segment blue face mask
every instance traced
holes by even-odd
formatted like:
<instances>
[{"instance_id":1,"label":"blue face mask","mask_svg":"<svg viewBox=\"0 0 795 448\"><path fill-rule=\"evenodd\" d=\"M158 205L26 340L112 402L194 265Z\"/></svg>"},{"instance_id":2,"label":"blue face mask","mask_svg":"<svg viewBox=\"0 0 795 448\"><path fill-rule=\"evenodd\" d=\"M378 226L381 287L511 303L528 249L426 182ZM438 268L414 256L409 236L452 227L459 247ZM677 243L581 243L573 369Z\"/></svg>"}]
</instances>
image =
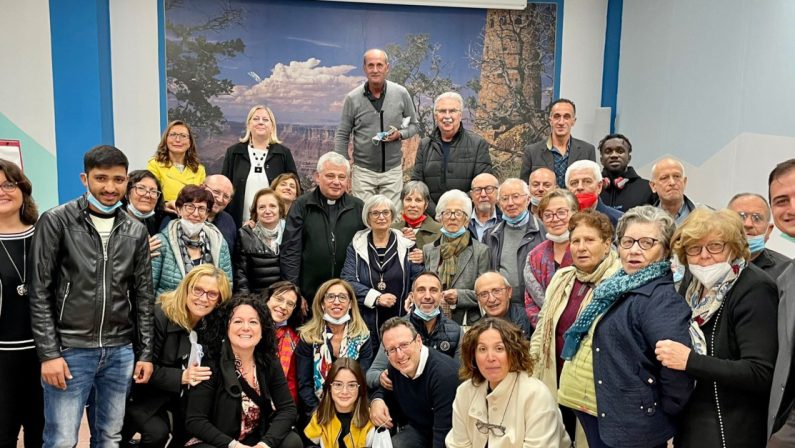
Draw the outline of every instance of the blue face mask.
<instances>
[{"instance_id":1,"label":"blue face mask","mask_svg":"<svg viewBox=\"0 0 795 448\"><path fill-rule=\"evenodd\" d=\"M765 236L763 233L762 235L752 236L746 236L747 240L751 254L755 254L759 253L765 249Z\"/></svg>"},{"instance_id":2,"label":"blue face mask","mask_svg":"<svg viewBox=\"0 0 795 448\"><path fill-rule=\"evenodd\" d=\"M145 219L154 216L155 212L154 209L147 213L145 213L141 212L134 207L132 203L128 203L127 208L128 211L133 214L136 218L141 219Z\"/></svg>"},{"instance_id":3,"label":"blue face mask","mask_svg":"<svg viewBox=\"0 0 795 448\"><path fill-rule=\"evenodd\" d=\"M503 212L502 218L506 223L512 226L516 226L522 222L528 215L529 211L525 209L522 213L515 218L511 218L509 217L504 213Z\"/></svg>"},{"instance_id":4,"label":"blue face mask","mask_svg":"<svg viewBox=\"0 0 795 448\"><path fill-rule=\"evenodd\" d=\"M118 201L114 204L110 206L107 206L103 204L97 199L88 191L87 198L88 202L101 213L106 214L113 214L115 210L123 205L121 201Z\"/></svg>"},{"instance_id":5,"label":"blue face mask","mask_svg":"<svg viewBox=\"0 0 795 448\"><path fill-rule=\"evenodd\" d=\"M467 230L466 226L462 226L457 232L453 233L452 233L448 231L444 228L441 229L441 233L445 236L450 239L454 239L459 237L463 235Z\"/></svg>"},{"instance_id":6,"label":"blue face mask","mask_svg":"<svg viewBox=\"0 0 795 448\"><path fill-rule=\"evenodd\" d=\"M426 313L421 310L416 306L412 312L418 317L424 321L429 321L437 317L440 313L440 309L437 307L431 313Z\"/></svg>"}]
</instances>

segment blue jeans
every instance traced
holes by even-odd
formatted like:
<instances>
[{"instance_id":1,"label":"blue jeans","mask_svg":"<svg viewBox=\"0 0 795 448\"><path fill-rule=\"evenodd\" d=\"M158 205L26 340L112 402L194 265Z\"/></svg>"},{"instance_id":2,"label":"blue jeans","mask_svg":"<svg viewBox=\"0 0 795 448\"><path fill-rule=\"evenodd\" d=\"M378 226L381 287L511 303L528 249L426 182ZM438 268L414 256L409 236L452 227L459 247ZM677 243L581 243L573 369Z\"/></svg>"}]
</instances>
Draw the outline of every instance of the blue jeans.
<instances>
[{"instance_id":1,"label":"blue jeans","mask_svg":"<svg viewBox=\"0 0 795 448\"><path fill-rule=\"evenodd\" d=\"M59 389L42 382L44 391L45 426L44 433L44 447L60 448L73 447L77 444L80 422L86 405L90 406L89 423L91 431L91 446L102 448L119 446L127 397L130 387L135 355L130 344L124 346L100 348L66 348L61 353L73 378L66 381L66 390Z\"/></svg>"}]
</instances>

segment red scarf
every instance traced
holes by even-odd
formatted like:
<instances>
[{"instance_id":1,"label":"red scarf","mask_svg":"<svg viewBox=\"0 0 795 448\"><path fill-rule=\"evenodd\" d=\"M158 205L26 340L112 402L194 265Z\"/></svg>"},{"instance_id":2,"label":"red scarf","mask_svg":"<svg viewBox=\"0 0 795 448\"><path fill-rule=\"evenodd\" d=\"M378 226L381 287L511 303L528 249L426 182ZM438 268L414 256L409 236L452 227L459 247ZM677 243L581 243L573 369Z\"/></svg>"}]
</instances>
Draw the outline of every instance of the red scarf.
<instances>
[{"instance_id":1,"label":"red scarf","mask_svg":"<svg viewBox=\"0 0 795 448\"><path fill-rule=\"evenodd\" d=\"M427 217L427 215L423 214L418 218L413 220L408 217L404 214L402 216L407 225L411 228L418 228L424 221Z\"/></svg>"}]
</instances>

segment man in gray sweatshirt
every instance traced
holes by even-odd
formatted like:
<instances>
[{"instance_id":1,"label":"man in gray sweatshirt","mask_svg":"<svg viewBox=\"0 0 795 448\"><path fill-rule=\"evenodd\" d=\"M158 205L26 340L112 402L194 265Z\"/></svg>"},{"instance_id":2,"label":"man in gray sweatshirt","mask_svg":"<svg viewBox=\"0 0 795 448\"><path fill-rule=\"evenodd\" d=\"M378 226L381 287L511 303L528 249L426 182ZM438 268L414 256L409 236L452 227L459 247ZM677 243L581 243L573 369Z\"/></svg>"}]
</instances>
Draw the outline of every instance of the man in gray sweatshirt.
<instances>
[{"instance_id":1,"label":"man in gray sweatshirt","mask_svg":"<svg viewBox=\"0 0 795 448\"><path fill-rule=\"evenodd\" d=\"M418 133L417 116L411 97L403 86L386 80L389 70L388 56L382 49L372 49L365 52L363 59L363 69L368 81L348 93L344 102L341 120L336 133L334 151L348 158L349 140L353 134L353 155L352 194L365 201L371 195L382 194L390 198L395 204L399 204L399 198L402 187L402 157L401 140L414 136Z\"/></svg>"}]
</instances>

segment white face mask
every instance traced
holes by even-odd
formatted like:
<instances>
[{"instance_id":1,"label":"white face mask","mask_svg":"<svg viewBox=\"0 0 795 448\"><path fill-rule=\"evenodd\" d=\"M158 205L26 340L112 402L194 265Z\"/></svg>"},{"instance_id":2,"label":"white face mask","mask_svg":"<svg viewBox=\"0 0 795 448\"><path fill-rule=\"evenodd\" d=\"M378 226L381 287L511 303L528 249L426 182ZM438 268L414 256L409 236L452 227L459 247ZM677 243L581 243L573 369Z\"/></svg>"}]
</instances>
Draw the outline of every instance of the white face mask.
<instances>
[{"instance_id":1,"label":"white face mask","mask_svg":"<svg viewBox=\"0 0 795 448\"><path fill-rule=\"evenodd\" d=\"M549 233L546 233L546 238L554 243L561 243L568 242L570 237L570 233L567 229L563 234L559 235L553 235Z\"/></svg>"},{"instance_id":2,"label":"white face mask","mask_svg":"<svg viewBox=\"0 0 795 448\"><path fill-rule=\"evenodd\" d=\"M731 265L727 262L721 262L706 267L690 264L689 269L693 276L707 289L711 288L724 279L725 277L732 269Z\"/></svg>"},{"instance_id":3,"label":"white face mask","mask_svg":"<svg viewBox=\"0 0 795 448\"><path fill-rule=\"evenodd\" d=\"M333 317L327 313L324 313L323 318L325 322L335 325L342 325L350 321L351 317L349 313L347 313L338 319L337 319Z\"/></svg>"},{"instance_id":4,"label":"white face mask","mask_svg":"<svg viewBox=\"0 0 795 448\"><path fill-rule=\"evenodd\" d=\"M195 223L191 222L184 218L180 218L180 224L182 231L189 237L194 237L200 232L204 225L204 223Z\"/></svg>"}]
</instances>

